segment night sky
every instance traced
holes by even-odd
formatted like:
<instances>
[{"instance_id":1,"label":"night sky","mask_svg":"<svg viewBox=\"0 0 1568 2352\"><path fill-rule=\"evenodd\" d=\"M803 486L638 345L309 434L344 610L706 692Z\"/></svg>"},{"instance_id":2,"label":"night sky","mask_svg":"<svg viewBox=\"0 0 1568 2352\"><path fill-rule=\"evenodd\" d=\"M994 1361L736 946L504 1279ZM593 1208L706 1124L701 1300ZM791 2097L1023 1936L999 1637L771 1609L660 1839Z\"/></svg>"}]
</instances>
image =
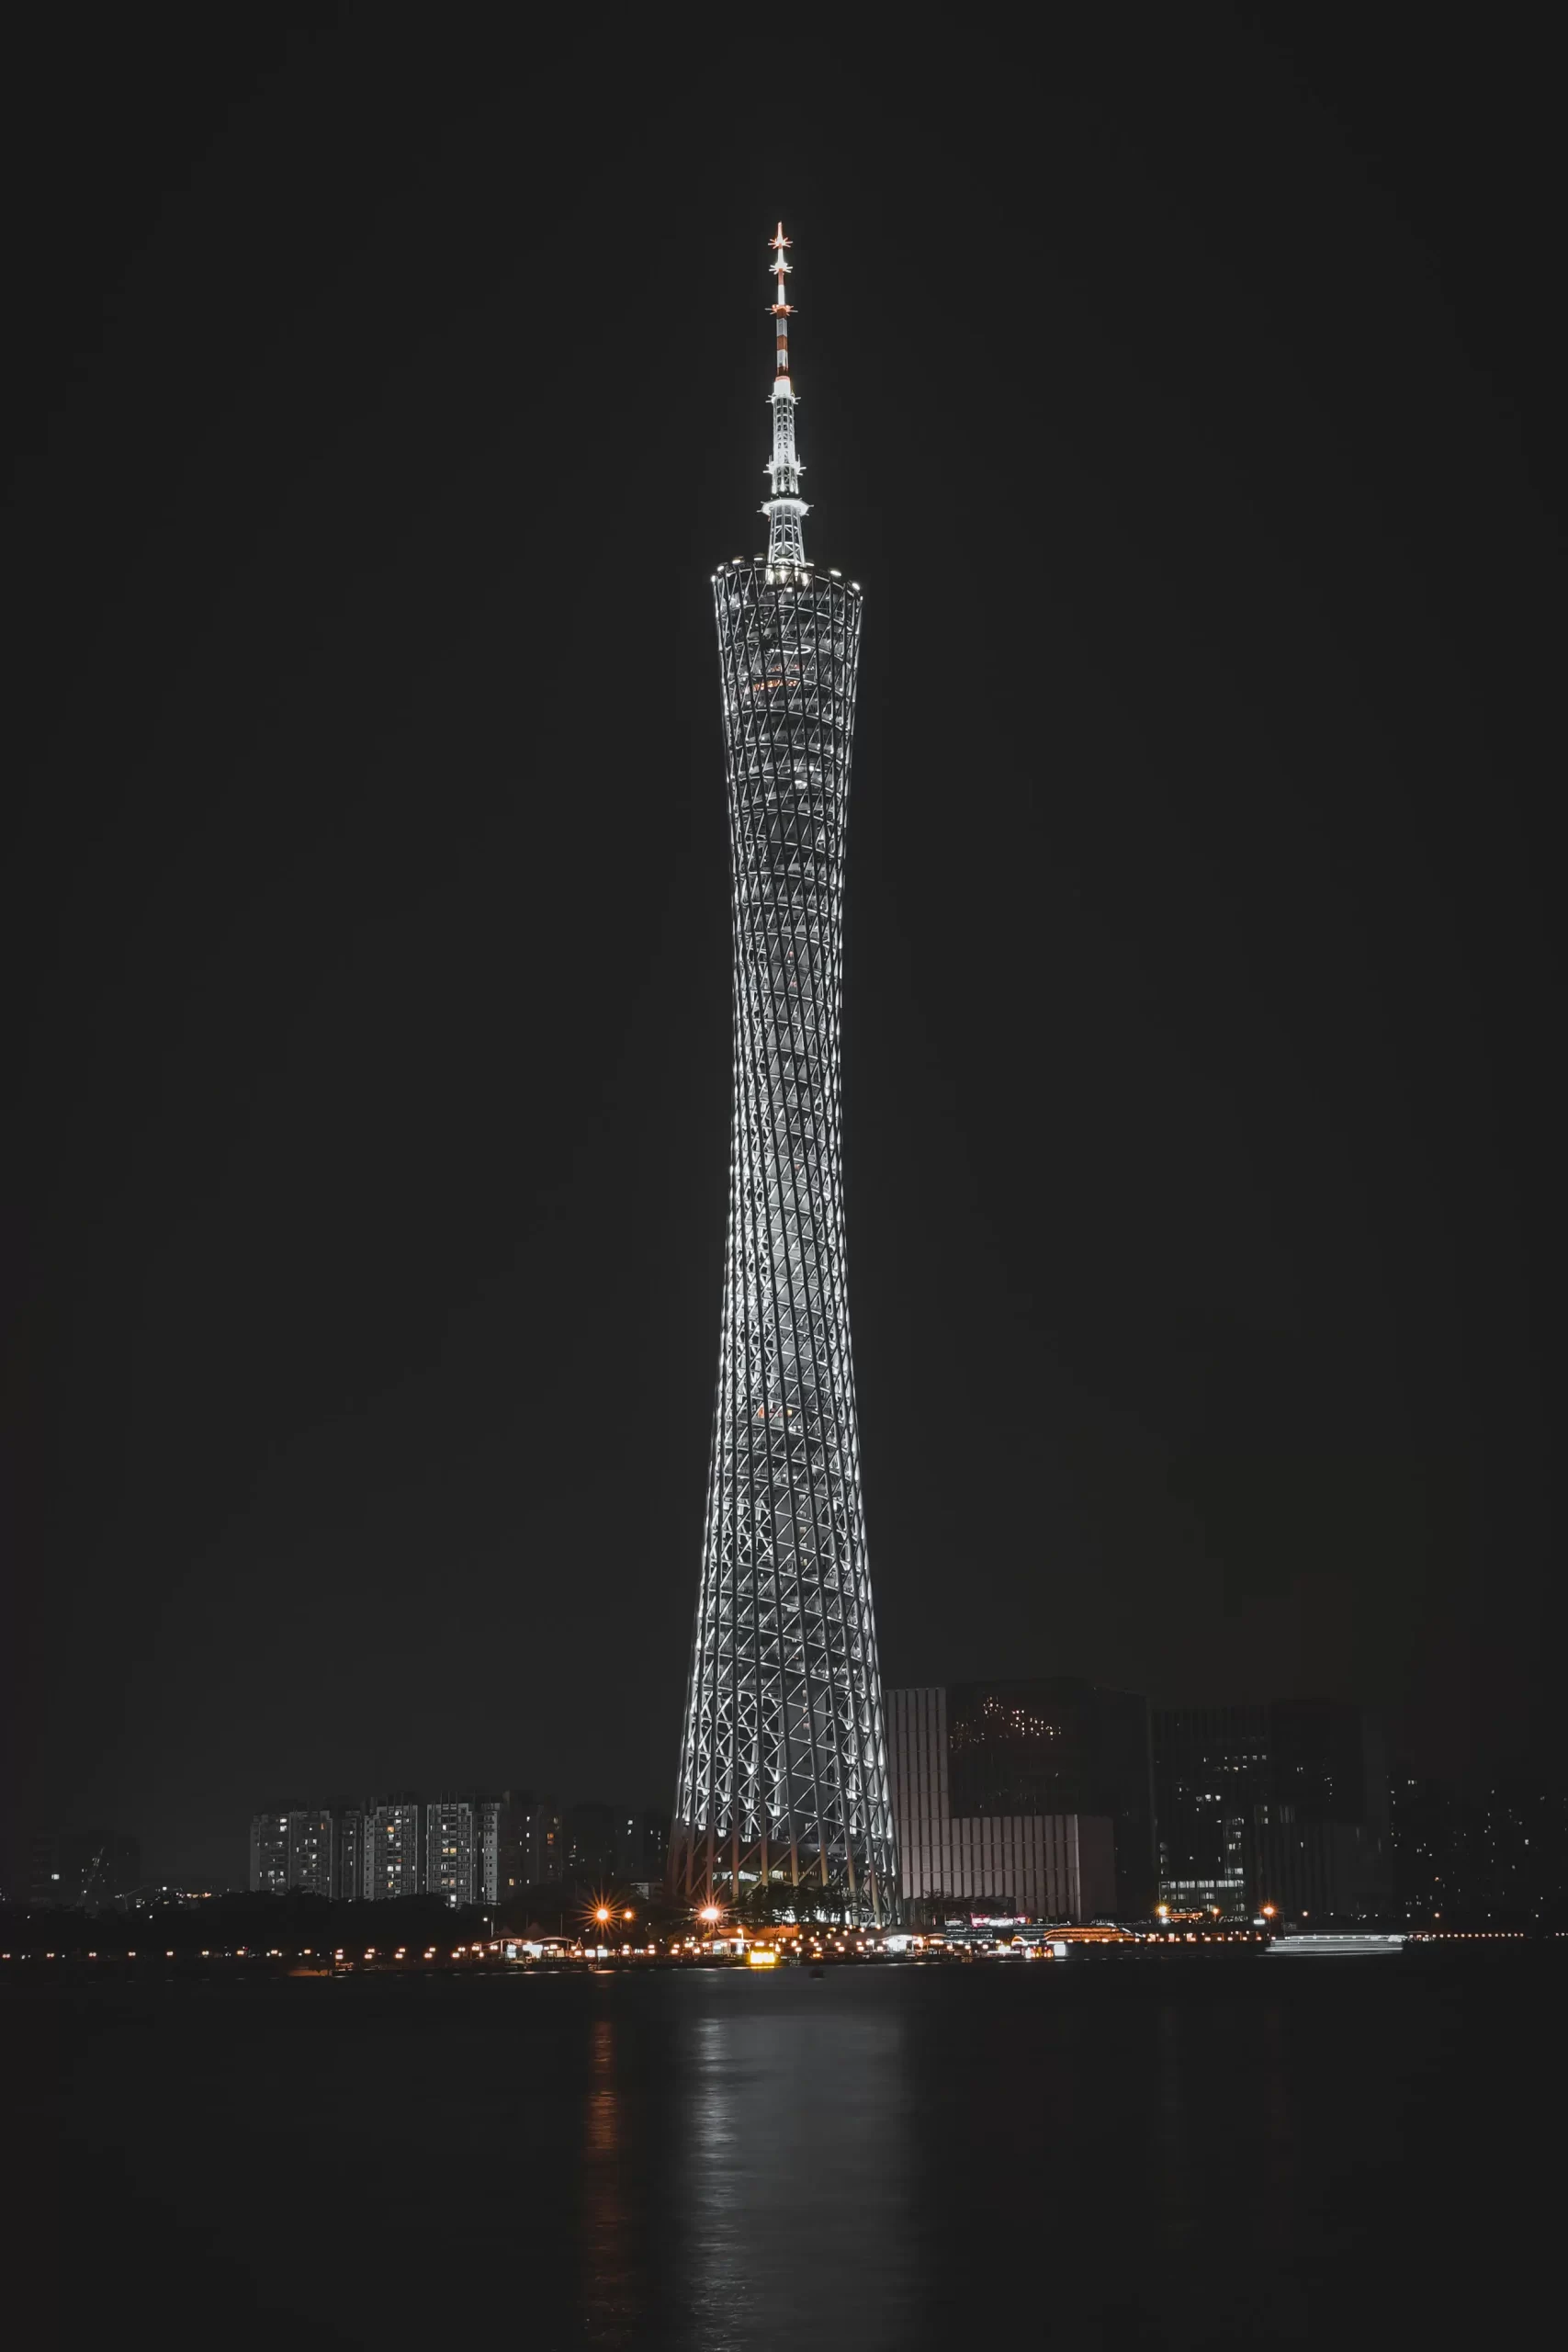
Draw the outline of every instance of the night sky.
<instances>
[{"instance_id":1,"label":"night sky","mask_svg":"<svg viewBox=\"0 0 1568 2352\"><path fill-rule=\"evenodd\" d=\"M6 1831L102 1821L140 1834L151 1871L238 1881L247 1814L264 1801L483 1784L669 1803L695 1589L719 1318L729 1109L728 856L710 569L763 545L772 223L790 231L809 550L867 591L847 905L845 1141L851 1280L874 1588L888 1681L1077 1671L1172 1699L1343 1693L1382 1705L1413 1761L1455 1774L1556 1763L1563 1173L1555 804L1561 793L1561 152L1545 54L1426 16L1260 32L1237 16L1119 15L1099 40L930 21L931 47L715 17L595 19L552 48L374 11L72 19L11 51L6 73L8 565L4 1218Z\"/></svg>"}]
</instances>

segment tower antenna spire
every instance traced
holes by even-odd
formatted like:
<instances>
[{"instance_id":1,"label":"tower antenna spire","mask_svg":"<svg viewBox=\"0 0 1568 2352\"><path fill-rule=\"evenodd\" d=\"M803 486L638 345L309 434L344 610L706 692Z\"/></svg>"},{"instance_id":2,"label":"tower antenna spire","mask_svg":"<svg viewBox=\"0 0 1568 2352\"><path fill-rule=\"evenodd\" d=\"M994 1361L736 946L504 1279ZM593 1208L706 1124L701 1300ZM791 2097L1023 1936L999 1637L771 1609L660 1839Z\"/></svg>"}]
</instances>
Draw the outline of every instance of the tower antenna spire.
<instances>
[{"instance_id":1,"label":"tower antenna spire","mask_svg":"<svg viewBox=\"0 0 1568 2352\"><path fill-rule=\"evenodd\" d=\"M775 339L776 374L787 376L789 369L787 322L795 308L785 300L784 277L792 273L792 265L784 258L784 251L793 242L784 235L781 220L774 236L769 243L776 259L769 266L776 280L776 299L770 311L777 322Z\"/></svg>"},{"instance_id":2,"label":"tower antenna spire","mask_svg":"<svg viewBox=\"0 0 1568 2352\"><path fill-rule=\"evenodd\" d=\"M775 281L775 301L769 307L775 322L775 374L771 398L773 419L773 453L767 468L772 493L761 509L770 518L769 566L798 569L806 565L802 521L809 509L799 494L802 468L795 450L795 393L790 372L788 322L795 309L785 299L785 279L794 269L784 256L793 241L784 235L781 219L768 246L773 256L768 266Z\"/></svg>"}]
</instances>

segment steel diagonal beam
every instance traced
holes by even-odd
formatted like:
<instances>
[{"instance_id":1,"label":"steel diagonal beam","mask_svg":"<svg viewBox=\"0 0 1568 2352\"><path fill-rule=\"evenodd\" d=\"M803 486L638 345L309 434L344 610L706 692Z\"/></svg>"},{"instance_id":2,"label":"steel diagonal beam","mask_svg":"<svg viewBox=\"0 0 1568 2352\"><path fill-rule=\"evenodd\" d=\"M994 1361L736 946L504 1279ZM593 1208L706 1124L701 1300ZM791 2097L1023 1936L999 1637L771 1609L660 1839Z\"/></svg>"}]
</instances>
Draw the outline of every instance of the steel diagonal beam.
<instances>
[{"instance_id":1,"label":"steel diagonal beam","mask_svg":"<svg viewBox=\"0 0 1568 2352\"><path fill-rule=\"evenodd\" d=\"M807 1484L806 1498L812 1523L811 1558L819 1566L818 1499L809 1445L803 1433L803 1464ZM804 1223L797 1187L795 1182L793 1155L788 1136L786 1124L784 1156L777 1161L781 1198L784 1188L784 1170L788 1170L788 1189L797 1233ZM796 1590L800 1594L802 1547L799 1536L799 1500L792 1468L791 1487L796 1530L795 1559ZM821 1810L821 1796L815 1738L808 1738L808 1751L812 1770L813 1798L819 1820ZM814 1357L812 1363L812 1387L814 1403L819 1395L820 1380ZM778 1022L775 1012L773 1036L775 1050L779 1050ZM780 670L787 681L790 667L781 660ZM775 772L774 789L776 795L784 786ZM810 1687L810 1670L807 1657L806 1681L808 1695ZM791 768L788 789L794 790L794 774ZM796 1315L793 1297L791 1305L792 1321ZM803 1627L807 1617L801 1594ZM811 1728L809 1711L807 1714L808 1736ZM798 1330L795 1335L798 1361ZM783 636L782 613L779 630ZM784 690L787 708L788 686Z\"/></svg>"}]
</instances>

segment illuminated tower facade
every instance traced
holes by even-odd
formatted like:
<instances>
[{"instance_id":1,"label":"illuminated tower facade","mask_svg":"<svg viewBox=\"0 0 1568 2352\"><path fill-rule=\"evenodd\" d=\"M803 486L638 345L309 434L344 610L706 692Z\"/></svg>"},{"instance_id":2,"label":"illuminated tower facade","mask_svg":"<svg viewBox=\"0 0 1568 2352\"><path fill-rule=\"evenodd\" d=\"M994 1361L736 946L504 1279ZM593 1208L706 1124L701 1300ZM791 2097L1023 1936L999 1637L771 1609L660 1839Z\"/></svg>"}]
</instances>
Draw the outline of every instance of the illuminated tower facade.
<instances>
[{"instance_id":1,"label":"illuminated tower facade","mask_svg":"<svg viewBox=\"0 0 1568 2352\"><path fill-rule=\"evenodd\" d=\"M840 1033L845 833L861 621L860 587L807 558L785 295L788 241L781 226L772 243L776 331L767 557L724 563L714 576L730 829L734 977L734 1098L723 1319L704 1550L671 1849L672 1884L694 1901L732 1901L761 1879L795 1886L851 1919L886 1920L898 1887L863 1515L846 1293L840 1146Z\"/></svg>"}]
</instances>

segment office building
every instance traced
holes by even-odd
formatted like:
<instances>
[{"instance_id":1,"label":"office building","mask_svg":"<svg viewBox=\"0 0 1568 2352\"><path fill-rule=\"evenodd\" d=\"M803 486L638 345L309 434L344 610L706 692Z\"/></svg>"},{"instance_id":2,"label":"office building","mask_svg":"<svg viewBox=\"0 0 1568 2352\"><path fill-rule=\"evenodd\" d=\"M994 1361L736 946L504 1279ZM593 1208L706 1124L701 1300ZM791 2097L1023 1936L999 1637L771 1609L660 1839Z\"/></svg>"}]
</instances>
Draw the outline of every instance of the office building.
<instances>
[{"instance_id":1,"label":"office building","mask_svg":"<svg viewBox=\"0 0 1568 2352\"><path fill-rule=\"evenodd\" d=\"M904 1902L910 1919L939 1920L947 1910L985 1904L1029 1916L1080 1921L1111 1915L1118 1908L1116 1825L1113 1815L1067 1803L1089 1788L1096 1749L1074 1762L1068 1751L1074 1722L1093 1721L1080 1695L1090 1686L1067 1685L1055 1706L1044 1694L1055 1685L1010 1683L893 1690L886 1693L890 1770Z\"/></svg>"},{"instance_id":2,"label":"office building","mask_svg":"<svg viewBox=\"0 0 1568 2352\"><path fill-rule=\"evenodd\" d=\"M1157 1709L1153 1721L1161 1897L1171 1908L1255 1916L1268 1904L1282 1916L1371 1917L1391 1911L1394 1897L1387 1775L1377 1719L1348 1702L1283 1701L1259 1704Z\"/></svg>"},{"instance_id":3,"label":"office building","mask_svg":"<svg viewBox=\"0 0 1568 2352\"><path fill-rule=\"evenodd\" d=\"M945 1815L955 1822L1079 1817L1111 1824L1114 1883L1103 1900L1096 1881L1097 1912L1129 1919L1150 1916L1157 1898L1148 1706L1142 1696L1066 1676L963 1682L943 1686L940 1693L941 1733L932 1732L931 1703L918 1715L923 1742L938 1739L942 1747Z\"/></svg>"},{"instance_id":4,"label":"office building","mask_svg":"<svg viewBox=\"0 0 1568 2352\"><path fill-rule=\"evenodd\" d=\"M1214 1910L1230 1917L1251 1910L1243 1848L1245 1827L1271 1799L1273 1779L1269 1709L1262 1705L1211 1705L1154 1711L1153 1734L1160 1900L1176 1910Z\"/></svg>"}]
</instances>

